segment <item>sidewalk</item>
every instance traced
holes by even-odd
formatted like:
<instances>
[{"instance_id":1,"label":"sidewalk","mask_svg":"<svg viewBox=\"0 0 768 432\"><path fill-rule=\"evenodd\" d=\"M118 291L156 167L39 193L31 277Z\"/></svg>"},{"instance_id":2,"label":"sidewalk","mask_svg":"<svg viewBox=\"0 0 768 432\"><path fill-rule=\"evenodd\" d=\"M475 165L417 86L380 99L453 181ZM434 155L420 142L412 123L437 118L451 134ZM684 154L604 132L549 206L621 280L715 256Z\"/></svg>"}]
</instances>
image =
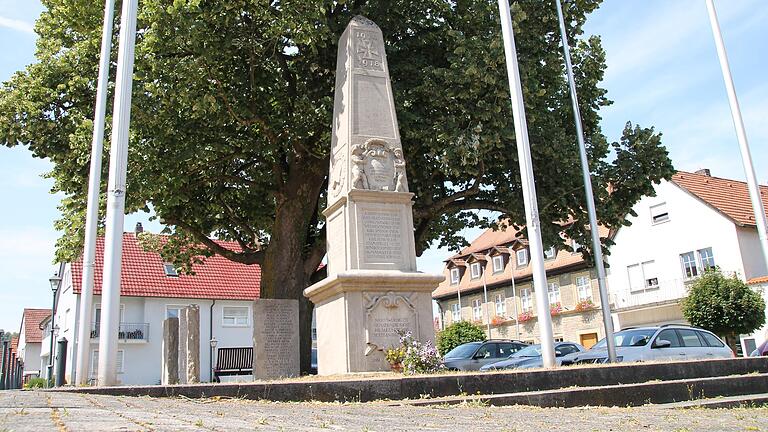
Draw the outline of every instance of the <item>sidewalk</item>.
<instances>
[{"instance_id":1,"label":"sidewalk","mask_svg":"<svg viewBox=\"0 0 768 432\"><path fill-rule=\"evenodd\" d=\"M491 407L480 405L462 405L423 407L403 406L388 406L382 403L280 403L225 399L207 399L124 397L51 392L3 391L0 395L0 431L159 431L199 430L218 431L254 430L277 431L307 430L394 431L417 430L450 431L559 431L580 432L603 431L768 431L768 408L718 409L663 409L658 407L545 409L528 407Z\"/></svg>"}]
</instances>

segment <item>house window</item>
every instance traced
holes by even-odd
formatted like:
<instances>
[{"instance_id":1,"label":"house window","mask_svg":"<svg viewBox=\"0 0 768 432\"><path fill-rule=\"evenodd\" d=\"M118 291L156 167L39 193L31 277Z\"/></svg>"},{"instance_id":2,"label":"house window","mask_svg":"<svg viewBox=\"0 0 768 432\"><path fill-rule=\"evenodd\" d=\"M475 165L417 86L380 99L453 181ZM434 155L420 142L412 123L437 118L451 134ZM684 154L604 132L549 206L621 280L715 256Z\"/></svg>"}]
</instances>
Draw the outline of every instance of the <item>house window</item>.
<instances>
[{"instance_id":1,"label":"house window","mask_svg":"<svg viewBox=\"0 0 768 432\"><path fill-rule=\"evenodd\" d=\"M589 278L585 276L580 276L576 278L576 282L579 302L580 301L592 300L592 288L591 283Z\"/></svg>"},{"instance_id":2,"label":"house window","mask_svg":"<svg viewBox=\"0 0 768 432\"><path fill-rule=\"evenodd\" d=\"M644 283L644 287L650 289L659 287L658 277L654 260L650 261L646 261L641 264L643 276Z\"/></svg>"},{"instance_id":3,"label":"house window","mask_svg":"<svg viewBox=\"0 0 768 432\"><path fill-rule=\"evenodd\" d=\"M522 311L531 311L533 308L532 302L531 291L528 287L521 290L521 307Z\"/></svg>"},{"instance_id":4,"label":"house window","mask_svg":"<svg viewBox=\"0 0 768 432\"><path fill-rule=\"evenodd\" d=\"M527 265L528 261L528 258L527 249L521 249L516 251L516 255L517 263L518 266L523 266Z\"/></svg>"},{"instance_id":5,"label":"house window","mask_svg":"<svg viewBox=\"0 0 768 432\"><path fill-rule=\"evenodd\" d=\"M657 224L665 222L669 220L669 215L666 204L665 202L650 207L650 212L651 216L652 224Z\"/></svg>"},{"instance_id":6,"label":"house window","mask_svg":"<svg viewBox=\"0 0 768 432\"><path fill-rule=\"evenodd\" d=\"M482 319L482 312L481 301L478 299L472 301L473 318L476 322Z\"/></svg>"},{"instance_id":7,"label":"house window","mask_svg":"<svg viewBox=\"0 0 768 432\"><path fill-rule=\"evenodd\" d=\"M553 305L561 302L560 289L559 285L556 283L549 283L547 291L548 291L548 297L550 305Z\"/></svg>"},{"instance_id":8,"label":"house window","mask_svg":"<svg viewBox=\"0 0 768 432\"><path fill-rule=\"evenodd\" d=\"M460 307L459 303L453 303L451 306L452 318L453 322L457 322L461 320L461 314Z\"/></svg>"},{"instance_id":9,"label":"house window","mask_svg":"<svg viewBox=\"0 0 768 432\"><path fill-rule=\"evenodd\" d=\"M479 262L475 262L475 263L470 264L471 277L472 279L476 279L480 277L481 275L481 266Z\"/></svg>"},{"instance_id":10,"label":"house window","mask_svg":"<svg viewBox=\"0 0 768 432\"><path fill-rule=\"evenodd\" d=\"M223 307L223 311L222 326L227 327L245 327L249 325L249 309L246 305L246 307Z\"/></svg>"},{"instance_id":11,"label":"house window","mask_svg":"<svg viewBox=\"0 0 768 432\"><path fill-rule=\"evenodd\" d=\"M95 379L98 374L99 351L93 349L91 359L91 377ZM117 373L124 373L124 350L117 350L117 362L116 369Z\"/></svg>"},{"instance_id":12,"label":"house window","mask_svg":"<svg viewBox=\"0 0 768 432\"><path fill-rule=\"evenodd\" d=\"M186 306L176 305L167 305L166 308L166 319L169 318L180 318L180 311Z\"/></svg>"},{"instance_id":13,"label":"house window","mask_svg":"<svg viewBox=\"0 0 768 432\"><path fill-rule=\"evenodd\" d=\"M165 275L171 277L177 277L179 276L177 271L173 264L169 263L164 263L163 266Z\"/></svg>"},{"instance_id":14,"label":"house window","mask_svg":"<svg viewBox=\"0 0 768 432\"><path fill-rule=\"evenodd\" d=\"M697 266L696 260L693 252L688 252L680 255L681 264L684 277L688 278L692 278L698 276L699 272Z\"/></svg>"},{"instance_id":15,"label":"house window","mask_svg":"<svg viewBox=\"0 0 768 432\"><path fill-rule=\"evenodd\" d=\"M503 316L506 314L505 307L505 295L500 293L495 296L495 305L496 315L499 316Z\"/></svg>"},{"instance_id":16,"label":"house window","mask_svg":"<svg viewBox=\"0 0 768 432\"><path fill-rule=\"evenodd\" d=\"M453 268L450 270L451 284L453 285L458 284L460 280L460 269L458 268Z\"/></svg>"},{"instance_id":17,"label":"house window","mask_svg":"<svg viewBox=\"0 0 768 432\"><path fill-rule=\"evenodd\" d=\"M493 265L493 269L494 273L498 273L503 271L504 267L504 256L502 255L497 255L492 258Z\"/></svg>"},{"instance_id":18,"label":"house window","mask_svg":"<svg viewBox=\"0 0 768 432\"><path fill-rule=\"evenodd\" d=\"M101 320L101 309L100 304L95 304L94 309L93 321L95 322L97 329ZM121 303L119 311L119 319L120 323L124 323L124 317L125 305Z\"/></svg>"},{"instance_id":19,"label":"house window","mask_svg":"<svg viewBox=\"0 0 768 432\"><path fill-rule=\"evenodd\" d=\"M715 263L714 258L711 247L709 248L701 249L697 251L701 267L705 271L711 268L715 268Z\"/></svg>"},{"instance_id":20,"label":"house window","mask_svg":"<svg viewBox=\"0 0 768 432\"><path fill-rule=\"evenodd\" d=\"M556 255L556 250L554 246L552 246L544 251L544 258L547 259L554 259Z\"/></svg>"}]
</instances>

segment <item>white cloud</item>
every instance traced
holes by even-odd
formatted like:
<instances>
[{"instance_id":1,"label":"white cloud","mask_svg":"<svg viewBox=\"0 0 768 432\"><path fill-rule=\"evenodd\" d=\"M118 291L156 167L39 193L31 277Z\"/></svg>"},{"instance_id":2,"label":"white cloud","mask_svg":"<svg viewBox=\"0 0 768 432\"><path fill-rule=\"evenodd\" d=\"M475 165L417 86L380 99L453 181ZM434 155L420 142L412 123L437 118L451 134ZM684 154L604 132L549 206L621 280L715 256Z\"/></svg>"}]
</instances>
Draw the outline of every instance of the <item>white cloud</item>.
<instances>
[{"instance_id":1,"label":"white cloud","mask_svg":"<svg viewBox=\"0 0 768 432\"><path fill-rule=\"evenodd\" d=\"M24 21L0 16L0 27L3 27L29 34L34 34L34 25Z\"/></svg>"}]
</instances>

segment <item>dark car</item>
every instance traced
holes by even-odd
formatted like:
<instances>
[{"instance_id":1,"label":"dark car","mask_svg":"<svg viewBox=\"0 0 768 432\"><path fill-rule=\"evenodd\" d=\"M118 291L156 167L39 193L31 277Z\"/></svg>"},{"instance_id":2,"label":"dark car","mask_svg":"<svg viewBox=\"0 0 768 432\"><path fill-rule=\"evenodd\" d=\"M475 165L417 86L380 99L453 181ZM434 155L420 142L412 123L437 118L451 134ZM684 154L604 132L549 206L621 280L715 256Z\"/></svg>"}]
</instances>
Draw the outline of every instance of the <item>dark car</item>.
<instances>
[{"instance_id":1,"label":"dark car","mask_svg":"<svg viewBox=\"0 0 768 432\"><path fill-rule=\"evenodd\" d=\"M508 357L518 351L529 345L519 341L503 340L489 340L484 342L472 342L460 345L447 353L444 357L443 364L449 370L460 370L464 371L479 370L482 366L499 361Z\"/></svg>"},{"instance_id":2,"label":"dark car","mask_svg":"<svg viewBox=\"0 0 768 432\"><path fill-rule=\"evenodd\" d=\"M543 367L543 363L540 344L531 345L513 354L505 360L483 366L480 370L483 371L492 370ZM579 344L571 342L558 342L554 344L556 365L561 365L562 358L567 355L585 351L585 348Z\"/></svg>"}]
</instances>

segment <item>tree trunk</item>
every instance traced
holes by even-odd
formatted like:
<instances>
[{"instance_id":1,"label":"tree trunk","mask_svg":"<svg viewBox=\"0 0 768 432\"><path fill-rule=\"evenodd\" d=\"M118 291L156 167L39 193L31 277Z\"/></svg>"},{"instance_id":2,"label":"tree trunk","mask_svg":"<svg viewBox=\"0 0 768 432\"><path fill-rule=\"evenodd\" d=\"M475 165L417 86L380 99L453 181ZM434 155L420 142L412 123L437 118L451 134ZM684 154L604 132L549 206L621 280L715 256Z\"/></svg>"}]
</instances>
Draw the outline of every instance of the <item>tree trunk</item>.
<instances>
[{"instance_id":1,"label":"tree trunk","mask_svg":"<svg viewBox=\"0 0 768 432\"><path fill-rule=\"evenodd\" d=\"M733 352L734 356L738 356L738 347L740 344L740 340L738 335L733 333L729 333L725 335L725 339L726 343Z\"/></svg>"},{"instance_id":2,"label":"tree trunk","mask_svg":"<svg viewBox=\"0 0 768 432\"><path fill-rule=\"evenodd\" d=\"M260 297L271 299L295 299L299 301L299 312L300 362L302 374L310 371L311 342L311 326L313 306L310 301L303 296L303 291L310 283L313 271L306 271L307 252L310 248L307 236L309 226L313 220L320 191L323 186L324 173L314 172L310 169L303 169L300 178L293 181L304 183L296 185L287 184L285 189L291 191L289 195L283 195L277 202L275 218L269 245L266 249L265 259L262 268ZM320 261L311 264L310 269L318 268Z\"/></svg>"}]
</instances>

